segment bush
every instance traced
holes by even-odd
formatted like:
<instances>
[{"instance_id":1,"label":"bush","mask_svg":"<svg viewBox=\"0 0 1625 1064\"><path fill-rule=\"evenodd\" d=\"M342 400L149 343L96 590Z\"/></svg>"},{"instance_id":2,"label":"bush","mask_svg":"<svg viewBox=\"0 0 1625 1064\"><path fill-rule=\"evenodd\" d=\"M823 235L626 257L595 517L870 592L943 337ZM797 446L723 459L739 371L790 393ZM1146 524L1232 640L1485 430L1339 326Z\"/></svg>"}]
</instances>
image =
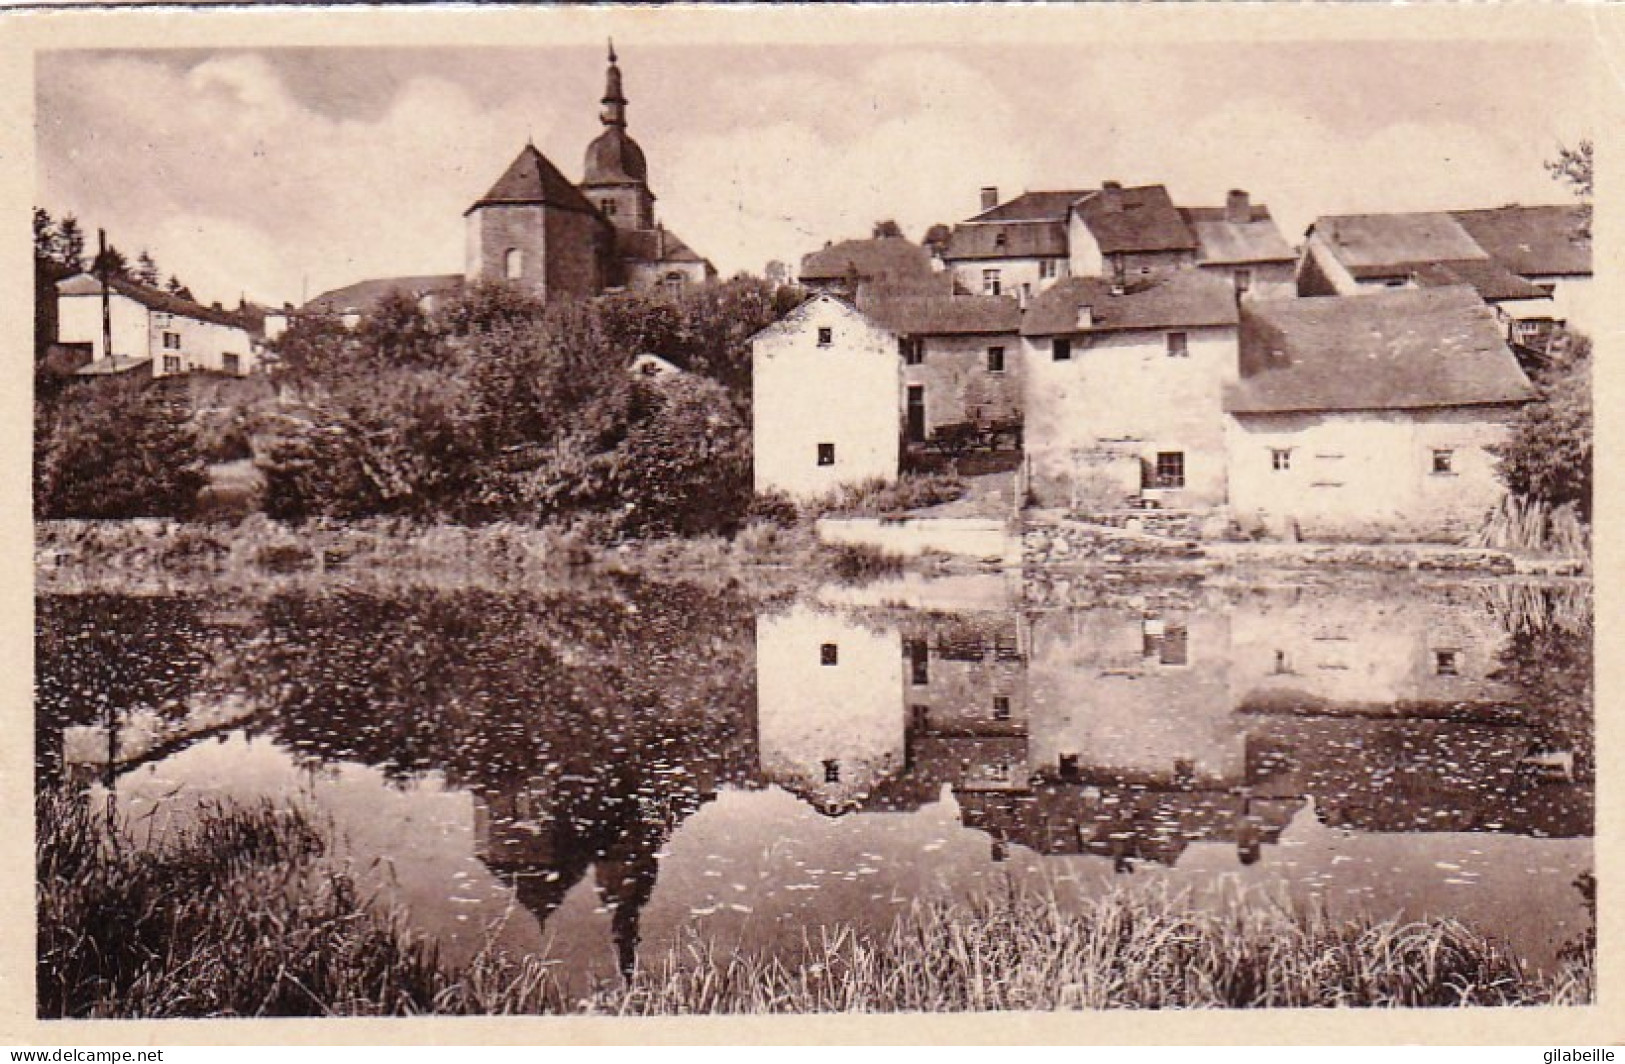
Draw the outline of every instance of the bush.
<instances>
[{"instance_id":1,"label":"bush","mask_svg":"<svg viewBox=\"0 0 1625 1064\"><path fill-rule=\"evenodd\" d=\"M1534 378L1542 400L1526 405L1512 421L1508 441L1497 450L1501 478L1513 493L1556 507L1573 503L1582 521L1590 524L1592 503L1593 425L1591 385L1592 345L1584 336L1572 334L1556 343L1550 361Z\"/></svg>"},{"instance_id":2,"label":"bush","mask_svg":"<svg viewBox=\"0 0 1625 1064\"><path fill-rule=\"evenodd\" d=\"M800 522L800 511L795 501L788 495L781 491L774 490L754 495L745 511L745 522L750 523L763 523L784 528L791 528Z\"/></svg>"},{"instance_id":3,"label":"bush","mask_svg":"<svg viewBox=\"0 0 1625 1064\"><path fill-rule=\"evenodd\" d=\"M879 516L938 505L960 499L967 489L964 481L955 474L905 474L893 483L875 479L843 487L808 506L810 511L847 516Z\"/></svg>"},{"instance_id":4,"label":"bush","mask_svg":"<svg viewBox=\"0 0 1625 1064\"><path fill-rule=\"evenodd\" d=\"M52 517L115 518L188 515L207 477L183 391L147 380L115 380L69 388L51 408L36 407L35 496L37 514Z\"/></svg>"}]
</instances>

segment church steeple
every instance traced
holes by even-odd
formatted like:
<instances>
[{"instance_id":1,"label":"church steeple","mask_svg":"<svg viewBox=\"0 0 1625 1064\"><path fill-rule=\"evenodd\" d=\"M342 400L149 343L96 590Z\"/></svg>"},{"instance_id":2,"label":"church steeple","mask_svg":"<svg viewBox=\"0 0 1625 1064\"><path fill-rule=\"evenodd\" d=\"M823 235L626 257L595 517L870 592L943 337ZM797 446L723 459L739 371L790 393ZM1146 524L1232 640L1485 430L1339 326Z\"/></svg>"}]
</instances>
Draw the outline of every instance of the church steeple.
<instances>
[{"instance_id":1,"label":"church steeple","mask_svg":"<svg viewBox=\"0 0 1625 1064\"><path fill-rule=\"evenodd\" d=\"M626 124L626 107L627 101L622 90L622 78L612 40L608 43L608 63L605 92L602 102L601 120L604 125L624 128Z\"/></svg>"}]
</instances>

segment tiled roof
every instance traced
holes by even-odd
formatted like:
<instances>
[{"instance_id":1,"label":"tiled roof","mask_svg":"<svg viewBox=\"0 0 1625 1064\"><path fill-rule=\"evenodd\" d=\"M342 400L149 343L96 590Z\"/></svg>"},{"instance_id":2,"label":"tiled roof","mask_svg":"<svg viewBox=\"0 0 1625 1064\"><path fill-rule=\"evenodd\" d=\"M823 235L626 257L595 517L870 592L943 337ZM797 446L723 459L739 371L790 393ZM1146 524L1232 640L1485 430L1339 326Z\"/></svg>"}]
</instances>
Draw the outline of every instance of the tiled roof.
<instances>
[{"instance_id":1,"label":"tiled roof","mask_svg":"<svg viewBox=\"0 0 1625 1064\"><path fill-rule=\"evenodd\" d=\"M1090 194L1090 190L1027 191L1015 198L972 217L969 223L996 222L1067 221L1072 203Z\"/></svg>"},{"instance_id":2,"label":"tiled roof","mask_svg":"<svg viewBox=\"0 0 1625 1064\"><path fill-rule=\"evenodd\" d=\"M930 253L921 246L901 237L885 237L871 239L843 241L803 256L800 269L800 279L812 281L838 281L854 272L860 279L893 283L919 277L928 278L934 275Z\"/></svg>"},{"instance_id":3,"label":"tiled roof","mask_svg":"<svg viewBox=\"0 0 1625 1064\"><path fill-rule=\"evenodd\" d=\"M1250 208L1250 218L1244 222L1231 221L1225 208L1181 208L1180 213L1197 238L1199 263L1238 264L1295 260L1294 252L1282 236L1266 206L1255 205Z\"/></svg>"},{"instance_id":4,"label":"tiled roof","mask_svg":"<svg viewBox=\"0 0 1625 1064\"><path fill-rule=\"evenodd\" d=\"M617 230L615 236L617 249L622 259L643 262L706 262L670 229L653 229L649 230Z\"/></svg>"},{"instance_id":5,"label":"tiled roof","mask_svg":"<svg viewBox=\"0 0 1625 1064\"><path fill-rule=\"evenodd\" d=\"M1103 253L1195 250L1198 241L1161 184L1133 188L1104 189L1081 200L1076 207Z\"/></svg>"},{"instance_id":6,"label":"tiled roof","mask_svg":"<svg viewBox=\"0 0 1625 1064\"><path fill-rule=\"evenodd\" d=\"M327 314L364 313L375 306L387 296L399 293L417 299L425 295L456 292L463 286L463 274L451 274L372 279L323 293L300 307L300 313Z\"/></svg>"},{"instance_id":7,"label":"tiled roof","mask_svg":"<svg viewBox=\"0 0 1625 1064\"><path fill-rule=\"evenodd\" d=\"M1545 291L1494 260L1467 260L1456 262L1418 264L1415 269L1417 280L1423 287L1439 287L1464 284L1473 287L1484 300L1491 302L1549 298Z\"/></svg>"},{"instance_id":8,"label":"tiled roof","mask_svg":"<svg viewBox=\"0 0 1625 1064\"><path fill-rule=\"evenodd\" d=\"M113 376L140 370L151 365L154 360L149 356L136 356L116 355L111 359L101 358L84 365L75 371L76 376Z\"/></svg>"},{"instance_id":9,"label":"tiled roof","mask_svg":"<svg viewBox=\"0 0 1625 1064\"><path fill-rule=\"evenodd\" d=\"M1525 276L1589 275L1592 271L1592 246L1586 230L1584 209L1573 205L1553 206L1517 206L1452 212L1453 216L1486 253L1513 272Z\"/></svg>"},{"instance_id":10,"label":"tiled roof","mask_svg":"<svg viewBox=\"0 0 1625 1064\"><path fill-rule=\"evenodd\" d=\"M949 295L945 296L914 296L867 298L860 296L857 307L880 326L900 335L918 336L941 335L1016 334L1021 324L1021 312L1018 302L1011 296Z\"/></svg>"},{"instance_id":11,"label":"tiled roof","mask_svg":"<svg viewBox=\"0 0 1625 1064\"><path fill-rule=\"evenodd\" d=\"M1154 281L1127 284L1121 295L1113 295L1111 283L1103 279L1078 277L1063 279L1033 299L1022 322L1023 336L1049 336L1093 332L1190 327L1210 325L1235 325L1238 319L1234 285L1226 278L1194 269L1176 271ZM1088 329L1079 328L1079 307L1089 306L1092 326Z\"/></svg>"},{"instance_id":12,"label":"tiled roof","mask_svg":"<svg viewBox=\"0 0 1625 1064\"><path fill-rule=\"evenodd\" d=\"M246 329L247 323L234 313L201 305L193 301L119 277L112 277L109 282L112 290L153 310L229 327ZM59 282L57 288L60 295L101 295L101 282L92 274L80 273Z\"/></svg>"},{"instance_id":13,"label":"tiled roof","mask_svg":"<svg viewBox=\"0 0 1625 1064\"><path fill-rule=\"evenodd\" d=\"M1068 256L1068 241L1065 221L1027 221L1005 224L962 224L955 227L942 257L945 261L1045 257L1059 258Z\"/></svg>"},{"instance_id":14,"label":"tiled roof","mask_svg":"<svg viewBox=\"0 0 1625 1064\"><path fill-rule=\"evenodd\" d=\"M1380 290L1361 295L1253 301L1244 305L1241 335L1241 380L1227 391L1226 409L1237 414L1333 411L1414 409L1520 402L1536 396L1504 339L1491 309L1468 286Z\"/></svg>"},{"instance_id":15,"label":"tiled roof","mask_svg":"<svg viewBox=\"0 0 1625 1064\"><path fill-rule=\"evenodd\" d=\"M1314 221L1313 230L1330 245L1339 260L1356 278L1404 275L1406 264L1483 259L1488 257L1463 226L1446 212L1401 213L1325 216Z\"/></svg>"},{"instance_id":16,"label":"tiled roof","mask_svg":"<svg viewBox=\"0 0 1625 1064\"><path fill-rule=\"evenodd\" d=\"M544 205L597 214L596 209L574 185L532 144L527 144L490 190L470 207L468 212L483 206L503 204Z\"/></svg>"}]
</instances>

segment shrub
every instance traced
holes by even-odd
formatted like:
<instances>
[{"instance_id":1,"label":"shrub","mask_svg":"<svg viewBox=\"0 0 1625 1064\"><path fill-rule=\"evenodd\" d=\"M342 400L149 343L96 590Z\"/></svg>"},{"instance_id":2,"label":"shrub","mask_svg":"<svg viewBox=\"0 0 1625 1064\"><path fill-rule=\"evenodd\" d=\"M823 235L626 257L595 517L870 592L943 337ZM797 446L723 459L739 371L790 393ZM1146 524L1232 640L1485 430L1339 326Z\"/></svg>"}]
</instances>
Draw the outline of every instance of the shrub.
<instances>
[{"instance_id":1,"label":"shrub","mask_svg":"<svg viewBox=\"0 0 1625 1064\"><path fill-rule=\"evenodd\" d=\"M784 528L792 527L799 523L800 511L795 501L783 491L772 490L754 495L746 509L744 517L747 523L764 523Z\"/></svg>"},{"instance_id":2,"label":"shrub","mask_svg":"<svg viewBox=\"0 0 1625 1064\"><path fill-rule=\"evenodd\" d=\"M183 391L165 385L141 380L119 380L67 389L52 410L36 410L36 504L42 515L56 517L111 518L188 515L207 478Z\"/></svg>"},{"instance_id":3,"label":"shrub","mask_svg":"<svg viewBox=\"0 0 1625 1064\"><path fill-rule=\"evenodd\" d=\"M852 516L881 516L902 511L920 509L953 501L963 496L966 490L965 482L955 474L906 474L894 482L873 479L856 485L845 486L806 507L814 512Z\"/></svg>"},{"instance_id":4,"label":"shrub","mask_svg":"<svg viewBox=\"0 0 1625 1064\"><path fill-rule=\"evenodd\" d=\"M840 544L831 548L831 568L837 579L847 583L860 583L886 576L894 575L902 570L905 561L902 557L870 544Z\"/></svg>"},{"instance_id":5,"label":"shrub","mask_svg":"<svg viewBox=\"0 0 1625 1064\"><path fill-rule=\"evenodd\" d=\"M1592 502L1593 424L1591 385L1591 342L1583 336L1573 334L1555 344L1551 360L1534 379L1542 400L1526 405L1512 421L1508 441L1497 449L1500 476L1512 492L1554 506L1574 504L1581 520L1590 523Z\"/></svg>"}]
</instances>

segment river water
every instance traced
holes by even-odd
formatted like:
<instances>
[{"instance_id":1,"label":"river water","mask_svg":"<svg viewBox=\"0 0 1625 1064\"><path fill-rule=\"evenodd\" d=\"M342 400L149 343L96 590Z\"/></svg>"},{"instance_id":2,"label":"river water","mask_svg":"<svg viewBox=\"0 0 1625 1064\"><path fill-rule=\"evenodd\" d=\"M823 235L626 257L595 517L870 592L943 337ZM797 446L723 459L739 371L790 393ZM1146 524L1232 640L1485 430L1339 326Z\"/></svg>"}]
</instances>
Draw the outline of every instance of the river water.
<instances>
[{"instance_id":1,"label":"river water","mask_svg":"<svg viewBox=\"0 0 1625 1064\"><path fill-rule=\"evenodd\" d=\"M1545 967L1590 924L1575 878L1594 867L1590 596L1587 588L1360 578L1292 584L1013 588L993 577L813 589L764 601L686 584L612 580L555 592L300 593L237 601L191 597L46 596L38 600L36 749L39 779L116 799L135 841L154 840L216 800L299 802L334 828L340 854L364 885L459 962L489 943L549 958L572 986L585 987L692 940L795 960L805 943L836 932L880 933L913 904L1029 888L1070 904L1124 881L1166 883L1196 905L1306 903L1349 914L1459 917L1507 943L1533 967Z\"/></svg>"}]
</instances>

